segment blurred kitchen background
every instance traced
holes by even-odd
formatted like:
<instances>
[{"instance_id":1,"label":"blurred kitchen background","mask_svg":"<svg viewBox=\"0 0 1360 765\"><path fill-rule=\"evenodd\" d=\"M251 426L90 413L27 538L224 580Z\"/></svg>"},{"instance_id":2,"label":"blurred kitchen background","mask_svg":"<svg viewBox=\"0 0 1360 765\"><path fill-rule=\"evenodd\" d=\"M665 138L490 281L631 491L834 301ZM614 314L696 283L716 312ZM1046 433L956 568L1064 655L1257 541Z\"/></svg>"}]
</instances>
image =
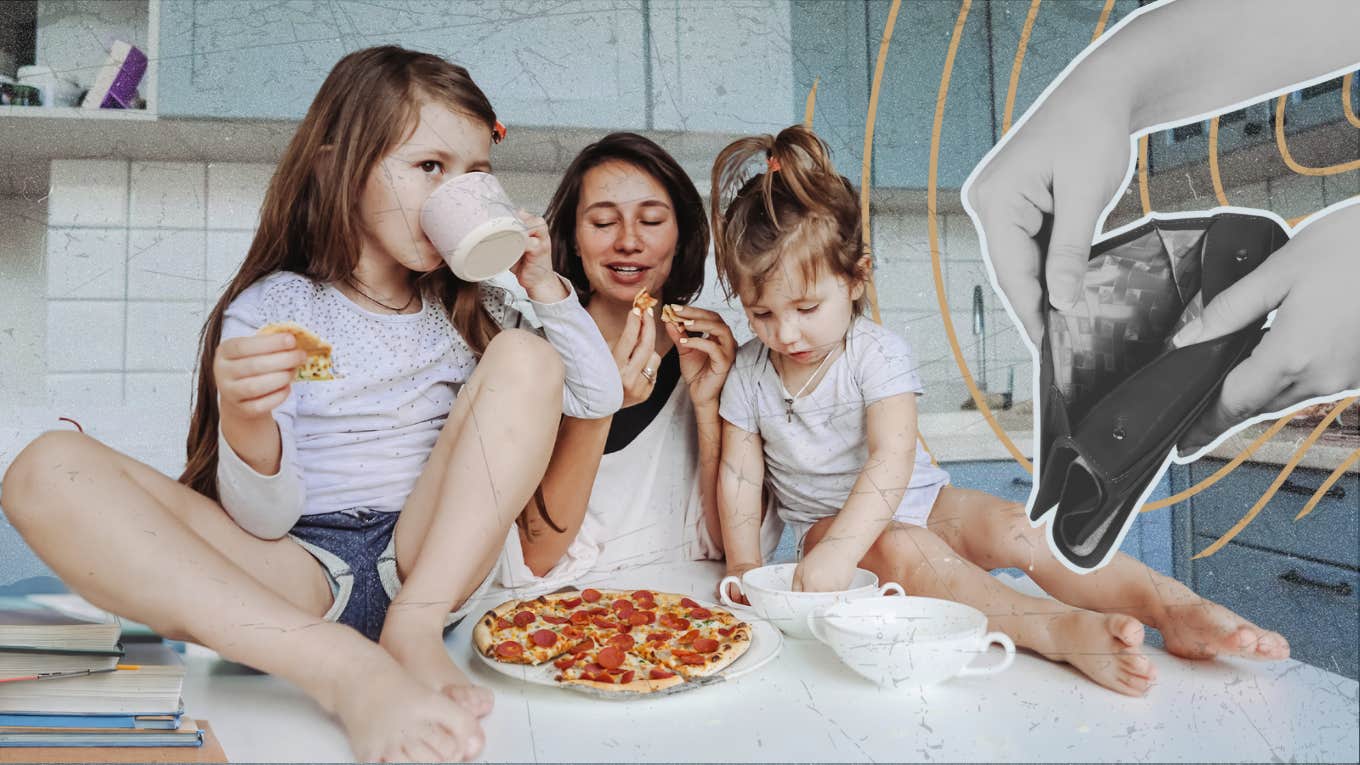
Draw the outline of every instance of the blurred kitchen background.
<instances>
[{"instance_id":1,"label":"blurred kitchen background","mask_svg":"<svg viewBox=\"0 0 1360 765\"><path fill-rule=\"evenodd\" d=\"M555 3L380 0L9 0L0 9L0 154L0 473L27 440L63 417L174 476L182 466L198 334L206 312L247 251L271 169L327 71L348 50L391 43L435 52L468 67L509 127L509 138L492 151L496 172L513 198L529 209L543 210L563 168L581 147L613 129L642 131L673 152L707 195L709 162L732 137L801 123L815 82L814 129L828 141L839 169L858 186L864 171L865 129L890 0L587 0ZM1030 489L1032 362L991 286L972 223L960 207L958 188L972 168L1091 39L1139 7L1138 0L910 0L901 4L883 60L869 173L876 288L883 322L911 339L925 384L921 433L957 483L1025 501ZM1123 549L1289 635L1299 657L1356 677L1359 485L1354 468L1337 476L1307 520L1291 520L1360 442L1360 416L1353 406L1326 430L1251 527L1215 556L1192 559L1254 504L1326 411L1298 418L1218 484L1141 519ZM1291 221L1360 192L1360 87L1349 74L1284 96L1281 141L1275 99L1147 137L1144 185L1137 174L1105 225L1113 229L1144 214L1231 204L1269 209ZM133 44L149 57L137 109L80 109L77 100L93 84L116 41ZM1200 482L1254 438L1264 426L1226 444L1213 459L1173 469L1153 497L1167 497ZM0 517L0 586L46 573ZM957 334L960 356L996 414L1000 435L979 415L947 336L945 316ZM711 279L699 303L723 310L742 337L750 332ZM1222 189L1216 192L1209 149L1213 137ZM943 295L934 286L932 249L942 269ZM938 141L931 136L939 99L945 100ZM946 68L957 27L957 52Z\"/></svg>"}]
</instances>

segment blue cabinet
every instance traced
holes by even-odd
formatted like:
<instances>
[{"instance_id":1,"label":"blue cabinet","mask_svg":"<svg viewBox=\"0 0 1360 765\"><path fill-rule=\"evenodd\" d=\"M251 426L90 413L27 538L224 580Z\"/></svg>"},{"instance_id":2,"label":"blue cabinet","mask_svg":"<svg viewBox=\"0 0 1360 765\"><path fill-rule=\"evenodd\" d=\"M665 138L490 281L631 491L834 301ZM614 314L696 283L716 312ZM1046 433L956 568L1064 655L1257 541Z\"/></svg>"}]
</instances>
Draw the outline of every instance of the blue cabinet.
<instances>
[{"instance_id":1,"label":"blue cabinet","mask_svg":"<svg viewBox=\"0 0 1360 765\"><path fill-rule=\"evenodd\" d=\"M1278 631L1291 641L1291 657L1355 679L1360 672L1360 603L1358 573L1360 569L1360 475L1346 474L1305 518L1295 519L1329 471L1296 469L1249 525L1215 553L1195 559L1241 520L1279 474L1280 467L1247 463L1177 507L1175 549L1177 576L1201 594L1223 604L1263 627ZM1205 458L1184 469L1191 484L1205 479L1225 463Z\"/></svg>"},{"instance_id":2,"label":"blue cabinet","mask_svg":"<svg viewBox=\"0 0 1360 765\"><path fill-rule=\"evenodd\" d=\"M434 53L467 67L507 124L612 129L653 129L745 132L778 128L791 122L793 84L788 3L773 1L735 8L669 0L638 4L588 0L546 7L536 3L386 2L162 0L159 77L160 114L168 116L300 120L333 64L348 52L373 45L392 44Z\"/></svg>"}]
</instances>

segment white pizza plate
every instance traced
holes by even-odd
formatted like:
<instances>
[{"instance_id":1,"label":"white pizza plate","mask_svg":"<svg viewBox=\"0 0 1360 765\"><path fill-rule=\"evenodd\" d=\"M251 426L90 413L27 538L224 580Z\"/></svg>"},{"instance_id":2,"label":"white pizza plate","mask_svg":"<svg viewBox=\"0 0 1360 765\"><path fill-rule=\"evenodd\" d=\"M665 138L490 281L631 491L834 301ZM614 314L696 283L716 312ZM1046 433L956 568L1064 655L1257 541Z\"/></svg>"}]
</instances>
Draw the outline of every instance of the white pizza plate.
<instances>
[{"instance_id":1,"label":"white pizza plate","mask_svg":"<svg viewBox=\"0 0 1360 765\"><path fill-rule=\"evenodd\" d=\"M759 620L746 609L734 609L695 599L701 606L713 610L727 610L751 626L751 644L740 658L712 677L685 683L669 690L678 692L721 681L733 680L757 670L776 658L783 645L783 634L767 621ZM498 662L473 648L470 629L464 642L483 663L496 672L533 684L568 688L604 698L653 697L661 694L635 694L600 691L576 685L559 683L554 678L560 671L550 662L536 666Z\"/></svg>"}]
</instances>

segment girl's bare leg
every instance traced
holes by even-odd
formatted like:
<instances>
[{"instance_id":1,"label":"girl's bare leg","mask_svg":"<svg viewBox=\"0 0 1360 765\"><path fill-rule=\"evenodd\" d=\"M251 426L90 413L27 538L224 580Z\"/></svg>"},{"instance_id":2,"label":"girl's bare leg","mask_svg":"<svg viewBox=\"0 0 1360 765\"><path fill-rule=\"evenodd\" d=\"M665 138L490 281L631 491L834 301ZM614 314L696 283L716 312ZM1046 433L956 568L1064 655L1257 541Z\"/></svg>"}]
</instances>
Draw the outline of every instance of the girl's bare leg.
<instances>
[{"instance_id":1,"label":"girl's bare leg","mask_svg":"<svg viewBox=\"0 0 1360 765\"><path fill-rule=\"evenodd\" d=\"M1143 626L1130 616L1098 614L1044 598L1026 597L960 556L928 529L892 521L859 564L885 581L899 582L908 594L945 599L973 606L988 616L988 629L1006 633L1016 643L1056 661L1067 662L1096 682L1121 693L1138 696L1146 692L1155 674L1149 661L1137 650L1143 639ZM803 548L809 550L826 535L832 519L822 519L809 530Z\"/></svg>"},{"instance_id":2,"label":"girl's bare leg","mask_svg":"<svg viewBox=\"0 0 1360 765\"><path fill-rule=\"evenodd\" d=\"M1222 653L1262 659L1283 659L1289 656L1289 643L1281 634L1261 628L1221 605L1198 596L1181 582L1156 572L1128 555L1117 553L1106 566L1083 575L1071 571L1051 553L1043 529L1031 526L1023 506L979 491L945 487L932 509L928 526L961 555L985 569L1012 567L1026 571L1046 592L1068 604L1096 611L1127 613L1162 632L1168 652L1187 658L1209 658Z\"/></svg>"},{"instance_id":3,"label":"girl's bare leg","mask_svg":"<svg viewBox=\"0 0 1360 765\"><path fill-rule=\"evenodd\" d=\"M428 462L397 522L395 548L403 584L388 610L380 643L416 676L482 715L491 709L491 693L474 686L449 657L441 635L446 615L471 595L496 563L514 519L529 501L549 462L561 413L564 368L557 351L545 341L525 331L503 331L493 340L458 398Z\"/></svg>"},{"instance_id":4,"label":"girl's bare leg","mask_svg":"<svg viewBox=\"0 0 1360 765\"><path fill-rule=\"evenodd\" d=\"M232 659L291 680L341 720L359 759L455 759L475 756L483 746L480 726L466 710L417 683L386 652L351 629L319 618L331 604L329 585L314 559L290 540L260 540L241 530L215 503L150 468L79 433L55 432L43 435L19 454L4 478L3 503L6 515L36 552L73 590L102 608L145 623L163 634L193 639Z\"/></svg>"}]
</instances>

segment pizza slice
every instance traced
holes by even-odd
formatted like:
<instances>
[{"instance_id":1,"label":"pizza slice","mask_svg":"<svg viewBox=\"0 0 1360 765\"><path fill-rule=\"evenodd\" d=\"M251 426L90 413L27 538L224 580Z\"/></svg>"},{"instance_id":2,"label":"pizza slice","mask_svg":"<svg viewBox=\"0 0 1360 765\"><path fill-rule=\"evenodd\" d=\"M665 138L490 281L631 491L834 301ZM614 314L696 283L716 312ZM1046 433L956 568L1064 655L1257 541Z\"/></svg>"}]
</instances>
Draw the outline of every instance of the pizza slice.
<instances>
[{"instance_id":1,"label":"pizza slice","mask_svg":"<svg viewBox=\"0 0 1360 765\"><path fill-rule=\"evenodd\" d=\"M668 303L662 306L661 317L662 321L670 323L674 325L678 328L683 328L683 321L675 312L672 304Z\"/></svg>"},{"instance_id":2,"label":"pizza slice","mask_svg":"<svg viewBox=\"0 0 1360 765\"><path fill-rule=\"evenodd\" d=\"M273 334L286 333L294 336L297 348L306 352L307 358L303 365L299 368L295 380L300 381L325 381L335 379L332 372L331 345L301 325L294 322L276 322L265 325L258 330L257 334Z\"/></svg>"},{"instance_id":3,"label":"pizza slice","mask_svg":"<svg viewBox=\"0 0 1360 765\"><path fill-rule=\"evenodd\" d=\"M644 287L635 297L633 303L633 307L643 313L647 312L658 303L657 299L649 294Z\"/></svg>"},{"instance_id":4,"label":"pizza slice","mask_svg":"<svg viewBox=\"0 0 1360 765\"><path fill-rule=\"evenodd\" d=\"M590 648L565 655L553 663L560 670L555 679L559 682L615 692L629 692L644 693L664 690L684 683L685 679L678 673L650 662L634 650L634 639L627 634L615 634L607 643L594 645Z\"/></svg>"},{"instance_id":5,"label":"pizza slice","mask_svg":"<svg viewBox=\"0 0 1360 765\"><path fill-rule=\"evenodd\" d=\"M543 597L532 600L511 600L484 614L472 633L477 651L500 662L533 665L539 665L554 660L567 651L581 636L573 637L566 628L571 626L569 620L556 614Z\"/></svg>"}]
</instances>

